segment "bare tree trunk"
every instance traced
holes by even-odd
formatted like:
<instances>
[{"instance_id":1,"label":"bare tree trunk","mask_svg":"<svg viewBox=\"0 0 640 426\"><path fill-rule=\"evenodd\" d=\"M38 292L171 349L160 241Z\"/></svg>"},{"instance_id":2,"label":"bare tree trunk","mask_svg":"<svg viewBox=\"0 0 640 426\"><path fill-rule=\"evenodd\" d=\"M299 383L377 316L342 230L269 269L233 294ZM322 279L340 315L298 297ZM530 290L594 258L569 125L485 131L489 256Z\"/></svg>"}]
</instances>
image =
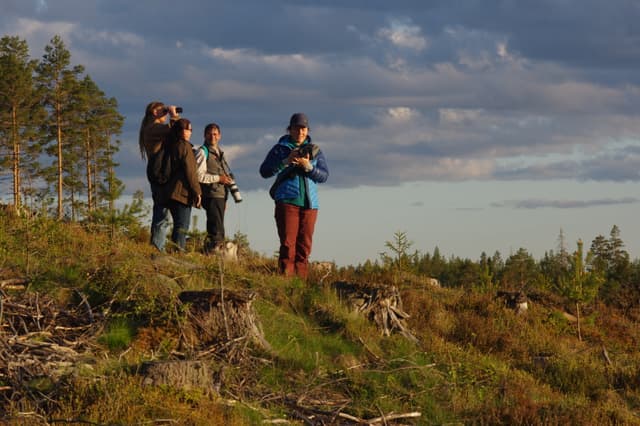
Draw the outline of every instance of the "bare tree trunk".
<instances>
[{"instance_id":1,"label":"bare tree trunk","mask_svg":"<svg viewBox=\"0 0 640 426\"><path fill-rule=\"evenodd\" d=\"M92 155L92 186L94 195L93 198L93 209L97 211L100 199L98 191L98 180L99 170L96 150L93 150Z\"/></svg>"},{"instance_id":2,"label":"bare tree trunk","mask_svg":"<svg viewBox=\"0 0 640 426\"><path fill-rule=\"evenodd\" d=\"M56 114L57 136L57 149L58 161L57 165L58 171L58 179L57 186L58 202L57 211L59 220L63 219L63 165L62 134L61 111L61 105L58 103L56 106Z\"/></svg>"},{"instance_id":3,"label":"bare tree trunk","mask_svg":"<svg viewBox=\"0 0 640 426\"><path fill-rule=\"evenodd\" d=\"M576 302L577 323L577 328L579 341L582 341L581 335L580 320L580 309L579 302Z\"/></svg>"},{"instance_id":4,"label":"bare tree trunk","mask_svg":"<svg viewBox=\"0 0 640 426\"><path fill-rule=\"evenodd\" d=\"M21 193L20 189L21 185L20 180L21 179L20 172L20 154L19 133L18 129L16 108L13 106L12 113L12 127L13 149L13 162L12 166L13 174L13 195L15 210L19 210L21 206Z\"/></svg>"},{"instance_id":5,"label":"bare tree trunk","mask_svg":"<svg viewBox=\"0 0 640 426\"><path fill-rule=\"evenodd\" d=\"M108 130L106 134L107 144L107 151L108 171L107 169L108 177L108 191L110 195L109 198L109 210L112 215L115 209L115 206L113 194L114 189L113 186L113 182L115 174L112 161L112 157L111 136Z\"/></svg>"},{"instance_id":6,"label":"bare tree trunk","mask_svg":"<svg viewBox=\"0 0 640 426\"><path fill-rule=\"evenodd\" d=\"M87 201L88 211L91 212L94 206L93 193L93 183L91 165L91 160L90 135L90 130L88 129L86 130L85 151L85 164L86 170L87 192Z\"/></svg>"}]
</instances>

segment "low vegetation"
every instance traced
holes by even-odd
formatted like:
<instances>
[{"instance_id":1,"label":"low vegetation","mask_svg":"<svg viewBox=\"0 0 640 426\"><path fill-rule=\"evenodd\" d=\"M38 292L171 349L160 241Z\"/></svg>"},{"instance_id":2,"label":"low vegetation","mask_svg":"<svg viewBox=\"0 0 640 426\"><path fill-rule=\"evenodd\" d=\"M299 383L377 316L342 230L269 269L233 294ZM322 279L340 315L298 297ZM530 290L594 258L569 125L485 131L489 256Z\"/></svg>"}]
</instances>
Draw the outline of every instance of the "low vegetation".
<instances>
[{"instance_id":1,"label":"low vegetation","mask_svg":"<svg viewBox=\"0 0 640 426\"><path fill-rule=\"evenodd\" d=\"M586 254L580 241L574 254L562 247L536 262L523 248L502 262L499 254L476 261L410 252L411 244L402 232L394 236L381 260L331 271L314 271L307 282L277 276L275 260L254 254L243 240L240 262L226 265L218 257L201 255L196 249L184 254L159 255L152 250L142 229L126 233L80 223L63 223L45 218L17 216L0 212L0 422L8 424L181 424L192 425L327 424L432 425L453 424L556 424L609 425L640 424L639 267L626 256L616 227L609 238L597 237ZM204 290L251 295L251 307L266 345L242 338L223 339L209 347L184 348L184 336L190 310L177 296L183 292ZM385 337L374 320L354 310L336 290L337 282L397 289L402 303L403 323L417 340L395 332ZM202 374L183 384L150 382L146 368L173 364L187 366ZM497 293L521 291L527 295L529 309L518 314Z\"/></svg>"}]
</instances>

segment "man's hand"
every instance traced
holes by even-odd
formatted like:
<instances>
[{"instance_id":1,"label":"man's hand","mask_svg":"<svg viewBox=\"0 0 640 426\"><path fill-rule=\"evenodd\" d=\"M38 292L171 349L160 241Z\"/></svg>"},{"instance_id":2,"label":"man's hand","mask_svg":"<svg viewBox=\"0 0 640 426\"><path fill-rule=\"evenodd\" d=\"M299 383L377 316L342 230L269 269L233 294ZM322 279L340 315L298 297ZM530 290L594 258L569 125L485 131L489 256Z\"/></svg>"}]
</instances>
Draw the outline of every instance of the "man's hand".
<instances>
[{"instance_id":1,"label":"man's hand","mask_svg":"<svg viewBox=\"0 0 640 426\"><path fill-rule=\"evenodd\" d=\"M222 174L224 175L220 175L219 179L219 183L225 185L230 185L233 181L230 176L226 175Z\"/></svg>"}]
</instances>

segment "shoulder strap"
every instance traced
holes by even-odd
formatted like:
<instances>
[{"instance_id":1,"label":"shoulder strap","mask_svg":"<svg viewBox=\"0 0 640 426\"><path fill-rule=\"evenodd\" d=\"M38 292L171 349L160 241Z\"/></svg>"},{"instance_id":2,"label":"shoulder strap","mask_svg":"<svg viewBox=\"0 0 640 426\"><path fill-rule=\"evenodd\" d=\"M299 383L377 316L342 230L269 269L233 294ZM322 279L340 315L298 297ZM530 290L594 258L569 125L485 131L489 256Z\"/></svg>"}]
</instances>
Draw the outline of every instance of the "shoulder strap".
<instances>
[{"instance_id":1,"label":"shoulder strap","mask_svg":"<svg viewBox=\"0 0 640 426\"><path fill-rule=\"evenodd\" d=\"M205 159L208 160L209 152L209 151L206 145L204 143L201 147L203 150L205 154Z\"/></svg>"}]
</instances>

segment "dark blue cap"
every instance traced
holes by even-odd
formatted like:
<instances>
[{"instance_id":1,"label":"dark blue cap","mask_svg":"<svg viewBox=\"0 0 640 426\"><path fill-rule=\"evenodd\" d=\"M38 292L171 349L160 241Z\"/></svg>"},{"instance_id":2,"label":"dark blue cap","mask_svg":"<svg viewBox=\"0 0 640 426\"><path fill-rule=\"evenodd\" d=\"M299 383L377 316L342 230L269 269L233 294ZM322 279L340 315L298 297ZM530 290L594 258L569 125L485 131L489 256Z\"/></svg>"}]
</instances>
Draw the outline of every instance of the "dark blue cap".
<instances>
[{"instance_id":1,"label":"dark blue cap","mask_svg":"<svg viewBox=\"0 0 640 426\"><path fill-rule=\"evenodd\" d=\"M307 116L303 113L296 113L291 116L289 127L294 126L309 127L309 124Z\"/></svg>"}]
</instances>

